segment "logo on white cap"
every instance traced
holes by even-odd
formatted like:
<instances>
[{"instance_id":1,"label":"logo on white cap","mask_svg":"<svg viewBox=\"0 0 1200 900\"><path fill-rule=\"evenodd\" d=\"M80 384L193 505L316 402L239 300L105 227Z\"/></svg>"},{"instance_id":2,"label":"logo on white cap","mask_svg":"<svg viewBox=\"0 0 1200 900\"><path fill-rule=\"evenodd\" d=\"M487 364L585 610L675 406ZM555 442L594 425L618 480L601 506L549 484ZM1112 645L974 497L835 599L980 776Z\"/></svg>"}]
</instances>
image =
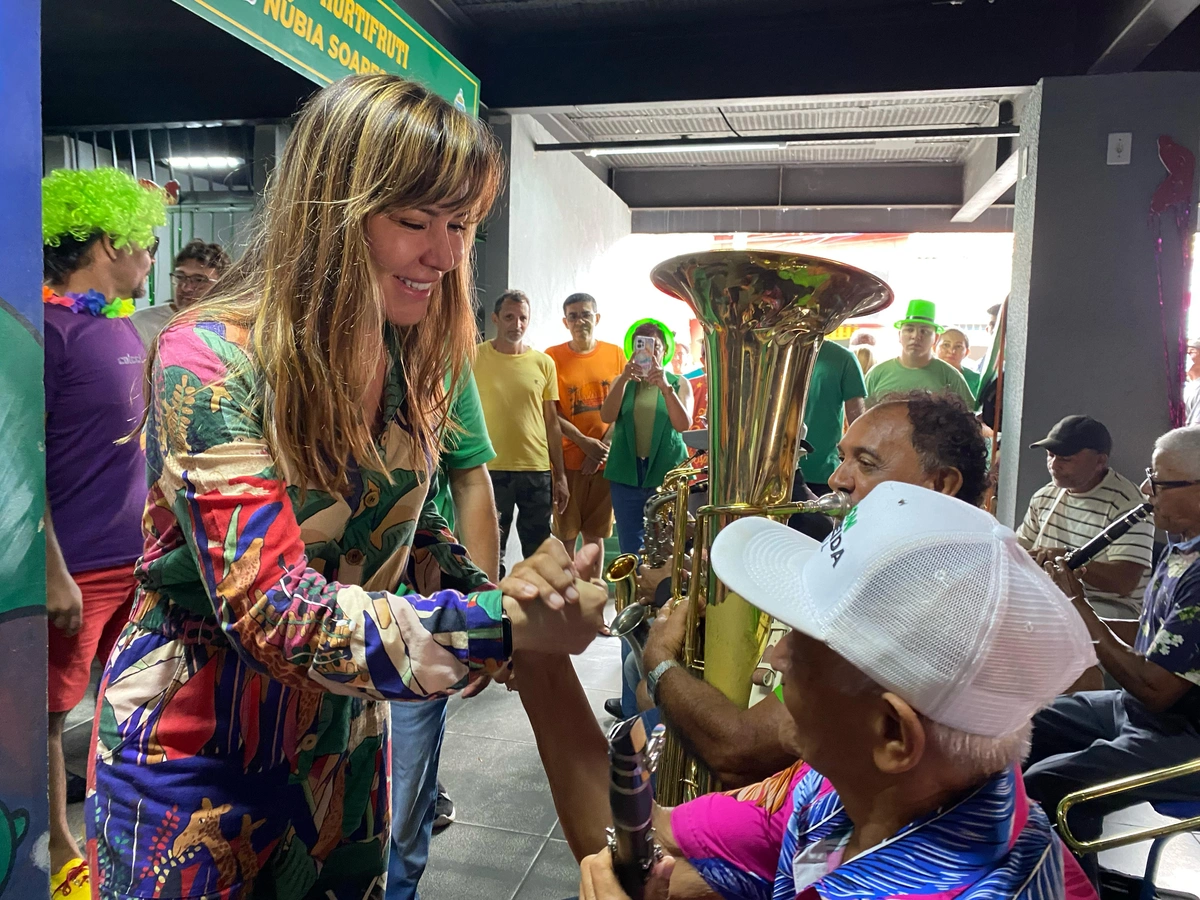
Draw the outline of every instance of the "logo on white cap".
<instances>
[{"instance_id":1,"label":"logo on white cap","mask_svg":"<svg viewBox=\"0 0 1200 900\"><path fill-rule=\"evenodd\" d=\"M885 688L896 693L929 718L970 733L999 736L1015 731L1096 661L1085 626L1065 596L1017 543L1015 535L984 511L953 498L914 485L886 482L876 487L823 543L764 518L745 518L728 525L715 539L710 554L715 573L734 591L775 618L824 643Z\"/></svg>"}]
</instances>

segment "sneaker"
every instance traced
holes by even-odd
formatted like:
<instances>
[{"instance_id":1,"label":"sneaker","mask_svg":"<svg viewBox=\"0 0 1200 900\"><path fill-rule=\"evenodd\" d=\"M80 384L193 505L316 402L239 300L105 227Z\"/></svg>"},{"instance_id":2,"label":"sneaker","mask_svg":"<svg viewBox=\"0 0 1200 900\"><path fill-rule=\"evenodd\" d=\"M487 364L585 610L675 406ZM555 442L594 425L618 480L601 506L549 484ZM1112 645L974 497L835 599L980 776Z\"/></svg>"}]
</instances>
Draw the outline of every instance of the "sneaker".
<instances>
[{"instance_id":1,"label":"sneaker","mask_svg":"<svg viewBox=\"0 0 1200 900\"><path fill-rule=\"evenodd\" d=\"M616 719L624 719L621 700L618 698L611 698L603 702L603 708L606 713Z\"/></svg>"},{"instance_id":2,"label":"sneaker","mask_svg":"<svg viewBox=\"0 0 1200 900\"><path fill-rule=\"evenodd\" d=\"M86 794L86 778L69 771L66 774L66 798L68 804L81 803L85 800Z\"/></svg>"},{"instance_id":3,"label":"sneaker","mask_svg":"<svg viewBox=\"0 0 1200 900\"><path fill-rule=\"evenodd\" d=\"M435 818L432 826L434 830L441 830L448 826L455 820L456 812L453 801L439 781L437 797L435 804Z\"/></svg>"},{"instance_id":4,"label":"sneaker","mask_svg":"<svg viewBox=\"0 0 1200 900\"><path fill-rule=\"evenodd\" d=\"M75 858L63 866L58 873L51 876L50 883L50 898L57 898L73 897L77 900L90 900L91 896L89 871L86 862L81 858Z\"/></svg>"}]
</instances>

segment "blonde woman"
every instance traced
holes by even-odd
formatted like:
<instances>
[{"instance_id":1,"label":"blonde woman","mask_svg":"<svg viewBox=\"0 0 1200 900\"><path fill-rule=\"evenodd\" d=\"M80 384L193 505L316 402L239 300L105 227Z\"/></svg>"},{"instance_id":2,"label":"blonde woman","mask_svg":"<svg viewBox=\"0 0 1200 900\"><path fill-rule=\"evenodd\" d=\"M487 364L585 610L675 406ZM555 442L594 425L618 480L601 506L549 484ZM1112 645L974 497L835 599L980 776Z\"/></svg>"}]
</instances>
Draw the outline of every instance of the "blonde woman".
<instances>
[{"instance_id":1,"label":"blonde woman","mask_svg":"<svg viewBox=\"0 0 1200 900\"><path fill-rule=\"evenodd\" d=\"M389 821L387 700L422 701L467 688L504 664L513 647L583 649L599 627L604 590L573 580L564 550L549 543L496 591L467 559L425 497L449 402L443 385L457 383L474 341L470 253L476 224L491 206L502 176L498 150L484 127L417 85L385 74L346 78L313 97L299 117L267 194L258 232L246 256L203 303L179 315L153 347L145 431L150 484L137 600L102 678L87 814L92 883L99 898L382 898Z\"/></svg>"}]
</instances>

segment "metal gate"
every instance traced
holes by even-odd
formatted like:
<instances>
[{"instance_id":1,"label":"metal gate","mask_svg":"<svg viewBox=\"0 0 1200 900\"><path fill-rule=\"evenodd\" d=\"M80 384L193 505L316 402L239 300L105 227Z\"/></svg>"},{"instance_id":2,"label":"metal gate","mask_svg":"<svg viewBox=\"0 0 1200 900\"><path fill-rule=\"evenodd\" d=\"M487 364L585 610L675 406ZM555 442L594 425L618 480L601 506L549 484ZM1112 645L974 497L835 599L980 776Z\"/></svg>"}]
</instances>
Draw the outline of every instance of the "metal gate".
<instances>
[{"instance_id":1,"label":"metal gate","mask_svg":"<svg viewBox=\"0 0 1200 900\"><path fill-rule=\"evenodd\" d=\"M176 253L193 238L222 244L234 259L241 254L248 238L248 230L266 175L286 132L286 125L276 122L222 121L120 126L91 126L59 130L44 134L44 173L57 168L86 169L109 165L169 188L175 203L167 207L167 225L158 231L160 244L148 282L147 296L138 306L170 302L170 271Z\"/></svg>"}]
</instances>

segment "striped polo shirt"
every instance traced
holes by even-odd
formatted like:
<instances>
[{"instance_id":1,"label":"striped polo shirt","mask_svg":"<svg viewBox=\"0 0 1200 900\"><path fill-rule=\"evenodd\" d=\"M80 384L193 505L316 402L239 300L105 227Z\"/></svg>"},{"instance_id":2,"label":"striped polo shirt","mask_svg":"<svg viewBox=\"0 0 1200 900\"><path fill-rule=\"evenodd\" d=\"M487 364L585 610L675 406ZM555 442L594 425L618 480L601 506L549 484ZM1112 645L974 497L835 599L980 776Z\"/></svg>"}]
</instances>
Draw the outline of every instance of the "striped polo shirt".
<instances>
[{"instance_id":1,"label":"striped polo shirt","mask_svg":"<svg viewBox=\"0 0 1200 900\"><path fill-rule=\"evenodd\" d=\"M1031 499L1028 512L1017 534L1020 543L1027 549L1058 547L1077 549L1093 538L1112 521L1143 502L1145 498L1131 481L1110 468L1105 477L1093 490L1082 493L1072 493L1051 483L1038 490ZM1096 557L1097 562L1131 561L1146 567L1137 588L1132 594L1123 596L1085 586L1085 594L1090 601L1102 601L1099 611L1103 614L1115 614L1116 610L1126 610L1130 619L1140 616L1145 591L1151 572L1154 529L1150 522L1141 522Z\"/></svg>"}]
</instances>

